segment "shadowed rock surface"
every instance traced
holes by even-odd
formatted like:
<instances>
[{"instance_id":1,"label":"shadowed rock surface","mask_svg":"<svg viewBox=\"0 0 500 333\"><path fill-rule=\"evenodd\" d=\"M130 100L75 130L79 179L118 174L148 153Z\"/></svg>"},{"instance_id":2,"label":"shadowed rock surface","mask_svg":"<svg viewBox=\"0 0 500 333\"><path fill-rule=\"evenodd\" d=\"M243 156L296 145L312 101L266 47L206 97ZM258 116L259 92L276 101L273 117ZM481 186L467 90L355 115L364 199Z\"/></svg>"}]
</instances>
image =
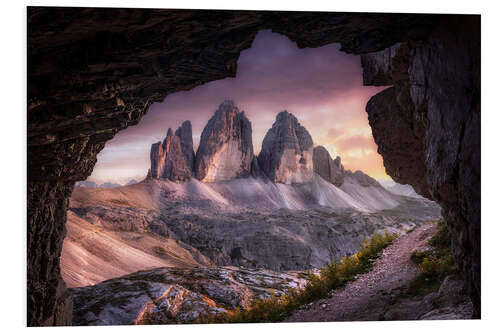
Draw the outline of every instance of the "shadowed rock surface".
<instances>
[{"instance_id":1,"label":"shadowed rock surface","mask_svg":"<svg viewBox=\"0 0 500 333\"><path fill-rule=\"evenodd\" d=\"M263 139L261 151L258 156L258 161L261 168L268 178L274 182L289 184L294 183L303 183L311 180L313 176L313 142L311 137L307 130L300 124L294 115L286 111L282 111L276 116L276 120Z\"/></svg>"},{"instance_id":2,"label":"shadowed rock surface","mask_svg":"<svg viewBox=\"0 0 500 333\"><path fill-rule=\"evenodd\" d=\"M195 154L193 147L192 125L190 121L184 121L180 127L176 130L175 135L180 138L182 152L184 156L188 168L194 172Z\"/></svg>"},{"instance_id":3,"label":"shadowed rock surface","mask_svg":"<svg viewBox=\"0 0 500 333\"><path fill-rule=\"evenodd\" d=\"M200 144L197 151L195 165L196 177L203 182L212 182L232 180L232 179L249 176L251 172L251 164L254 157L253 152L252 134L251 123L246 117L243 111L241 111L234 105L233 101L225 100L220 106L204 128L201 135Z\"/></svg>"},{"instance_id":4,"label":"shadowed rock surface","mask_svg":"<svg viewBox=\"0 0 500 333\"><path fill-rule=\"evenodd\" d=\"M170 93L190 89L203 83L235 75L238 56L242 50L249 47L259 29L269 29L287 36L301 47L316 47L340 41L343 51L357 53L377 52L400 42L415 41L420 53L420 69L415 67L414 74L420 73L431 86L432 101L426 97L420 105L440 106L446 116L446 128L458 126L468 139L459 140L461 145L468 144L461 152L461 167L451 183L452 195L435 198L449 207L463 206L458 210L447 209L446 221L453 232L456 260L462 263L475 306L479 310L479 240L479 212L480 203L478 147L479 139L479 24L470 21L479 21L479 16L469 16L406 14L222 11L34 7L28 7L27 14L27 165L27 221L27 322L29 326L70 324L71 320L71 303L67 302L58 264L65 232L66 211L74 182L88 178L96 162L96 156L119 130L137 124L153 102L161 101ZM458 162L447 149L432 158L449 158ZM425 127L430 136L444 132L433 127ZM446 92L435 86L439 79L445 80ZM462 117L471 115L467 110L475 110L473 119L462 123ZM429 117L429 124L440 126L439 118ZM476 78L471 82L457 75L471 75ZM425 155L415 154L416 162L425 161ZM434 148L447 146L445 142L436 141ZM416 187L423 179L408 179ZM454 17L458 22L451 24L448 20ZM384 160L391 154L382 152ZM465 164L474 165L473 170ZM449 36L459 33L454 39Z\"/></svg>"},{"instance_id":5,"label":"shadowed rock surface","mask_svg":"<svg viewBox=\"0 0 500 333\"><path fill-rule=\"evenodd\" d=\"M455 259L463 273L475 308L474 317L480 317L480 273L481 263L480 248L481 167L480 154L480 16L453 16L433 31L424 43L403 43L379 52L362 56L364 83L376 85L393 85L370 99L366 108L372 132L388 174L401 184L411 184L417 193L438 202L443 209L443 216L452 234L453 248Z\"/></svg>"},{"instance_id":6,"label":"shadowed rock surface","mask_svg":"<svg viewBox=\"0 0 500 333\"><path fill-rule=\"evenodd\" d=\"M316 146L313 151L313 161L314 171L318 174L324 179L328 181L337 186L341 186L343 182L344 174L344 168L341 162L340 156L337 156L334 161L330 155L328 151L322 146Z\"/></svg>"}]
</instances>

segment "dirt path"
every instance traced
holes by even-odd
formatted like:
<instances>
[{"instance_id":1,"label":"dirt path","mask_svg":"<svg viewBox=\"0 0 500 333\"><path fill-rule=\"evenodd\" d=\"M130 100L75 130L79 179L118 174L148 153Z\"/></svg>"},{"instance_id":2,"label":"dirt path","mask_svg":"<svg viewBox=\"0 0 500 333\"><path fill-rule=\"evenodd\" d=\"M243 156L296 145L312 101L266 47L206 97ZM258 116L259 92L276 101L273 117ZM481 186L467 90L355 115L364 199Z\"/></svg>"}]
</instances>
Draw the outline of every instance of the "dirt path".
<instances>
[{"instance_id":1,"label":"dirt path","mask_svg":"<svg viewBox=\"0 0 500 333\"><path fill-rule=\"evenodd\" d=\"M437 230L436 224L425 224L408 234L402 235L391 245L383 251L381 255L375 262L372 271L359 276L356 280L351 282L343 288L334 292L330 298L320 300L311 304L304 309L299 310L292 314L285 322L306 322L339 321L385 320L384 315L390 305L394 304L393 295L395 290L409 284L419 273L418 267L409 259L414 251L422 251L430 247L426 244Z\"/></svg>"}]
</instances>

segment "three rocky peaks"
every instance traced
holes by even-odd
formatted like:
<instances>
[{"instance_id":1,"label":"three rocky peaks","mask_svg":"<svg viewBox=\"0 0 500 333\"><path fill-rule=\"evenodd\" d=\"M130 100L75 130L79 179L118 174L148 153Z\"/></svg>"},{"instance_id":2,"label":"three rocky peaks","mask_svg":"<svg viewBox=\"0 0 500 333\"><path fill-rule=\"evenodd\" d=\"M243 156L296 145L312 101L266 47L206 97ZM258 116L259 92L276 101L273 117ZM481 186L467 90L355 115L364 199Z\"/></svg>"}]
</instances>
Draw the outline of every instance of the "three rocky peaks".
<instances>
[{"instance_id":1,"label":"three rocky peaks","mask_svg":"<svg viewBox=\"0 0 500 333\"><path fill-rule=\"evenodd\" d=\"M315 173L336 186L342 186L345 173L352 173L344 170L339 156L334 160L323 146L314 147L312 138L308 131L301 125L293 114L283 111L278 114L274 123L265 136L258 156L254 155L251 124L244 112L239 110L231 100L225 100L210 119L202 132L199 146L195 155L193 146L191 121L186 121L173 133L170 128L165 139L152 145L150 154L151 162L148 178L186 181L193 177L203 182L216 182L248 177L267 178L276 183L302 183L312 180ZM378 182L358 170L354 174L360 178L367 178L366 183Z\"/></svg>"}]
</instances>

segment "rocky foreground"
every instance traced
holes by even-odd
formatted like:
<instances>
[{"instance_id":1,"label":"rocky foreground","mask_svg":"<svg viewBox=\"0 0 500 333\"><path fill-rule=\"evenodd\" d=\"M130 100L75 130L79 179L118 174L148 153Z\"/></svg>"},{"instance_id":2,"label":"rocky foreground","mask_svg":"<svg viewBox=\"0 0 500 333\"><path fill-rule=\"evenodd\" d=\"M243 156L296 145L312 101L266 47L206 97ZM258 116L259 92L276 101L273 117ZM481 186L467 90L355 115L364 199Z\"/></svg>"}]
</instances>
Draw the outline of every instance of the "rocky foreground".
<instances>
[{"instance_id":1,"label":"rocky foreground","mask_svg":"<svg viewBox=\"0 0 500 333\"><path fill-rule=\"evenodd\" d=\"M211 267L207 268L160 268L139 272L102 282L93 286L70 289L74 296L75 310L73 317L73 325L175 324L196 322L199 317L230 311L237 307L248 309L253 298L269 297L272 293L279 297L289 289L305 286L307 273L298 271L278 272L262 269L247 269L239 267ZM409 287L420 271L411 258L411 253L428 249L428 241L436 232L436 224L425 224L406 234L401 235L395 242L384 250L369 272L362 274L342 288L332 291L330 297L304 306L284 320L291 322L386 320L449 319L468 319L472 317L472 304L465 293L463 280L454 274L446 277L437 290L411 296L405 296Z\"/></svg>"},{"instance_id":2,"label":"rocky foreground","mask_svg":"<svg viewBox=\"0 0 500 333\"><path fill-rule=\"evenodd\" d=\"M159 268L152 270L138 272L92 286L70 289L74 296L75 310L73 316L73 325L120 325L166 323L187 323L195 321L200 315L208 315L226 311L238 307L247 308L254 297L268 297L273 293L278 296L288 289L303 286L306 282L304 273L296 272L281 273L259 269L247 269L232 267L217 267L215 268L178 269Z\"/></svg>"}]
</instances>

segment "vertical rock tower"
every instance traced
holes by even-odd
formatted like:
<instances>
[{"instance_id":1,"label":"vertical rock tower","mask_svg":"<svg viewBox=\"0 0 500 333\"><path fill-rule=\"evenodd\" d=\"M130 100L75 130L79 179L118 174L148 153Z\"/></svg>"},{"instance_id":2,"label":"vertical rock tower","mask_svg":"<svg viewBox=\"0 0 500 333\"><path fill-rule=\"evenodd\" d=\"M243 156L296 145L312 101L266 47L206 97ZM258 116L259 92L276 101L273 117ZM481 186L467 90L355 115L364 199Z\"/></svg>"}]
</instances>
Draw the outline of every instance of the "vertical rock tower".
<instances>
[{"instance_id":1,"label":"vertical rock tower","mask_svg":"<svg viewBox=\"0 0 500 333\"><path fill-rule=\"evenodd\" d=\"M266 134L263 141L261 151L258 157L258 161L261 168L271 181L289 184L307 182L313 178L313 141L308 131L300 124L295 116L285 110L281 112L277 115L276 120L272 127Z\"/></svg>"},{"instance_id":2,"label":"vertical rock tower","mask_svg":"<svg viewBox=\"0 0 500 333\"><path fill-rule=\"evenodd\" d=\"M150 154L151 166L148 177L158 179L166 179L174 181L182 181L189 180L193 175L193 168L194 156L192 135L191 122L185 121L177 130L174 135L171 129L168 130L166 138L162 142L158 142L152 145Z\"/></svg>"},{"instance_id":3,"label":"vertical rock tower","mask_svg":"<svg viewBox=\"0 0 500 333\"><path fill-rule=\"evenodd\" d=\"M251 124L243 112L238 109L231 100L225 100L218 108L203 130L196 156L194 170L198 179L205 182L227 181L235 178L248 177L251 172L251 164L254 157L253 153L252 132Z\"/></svg>"}]
</instances>

